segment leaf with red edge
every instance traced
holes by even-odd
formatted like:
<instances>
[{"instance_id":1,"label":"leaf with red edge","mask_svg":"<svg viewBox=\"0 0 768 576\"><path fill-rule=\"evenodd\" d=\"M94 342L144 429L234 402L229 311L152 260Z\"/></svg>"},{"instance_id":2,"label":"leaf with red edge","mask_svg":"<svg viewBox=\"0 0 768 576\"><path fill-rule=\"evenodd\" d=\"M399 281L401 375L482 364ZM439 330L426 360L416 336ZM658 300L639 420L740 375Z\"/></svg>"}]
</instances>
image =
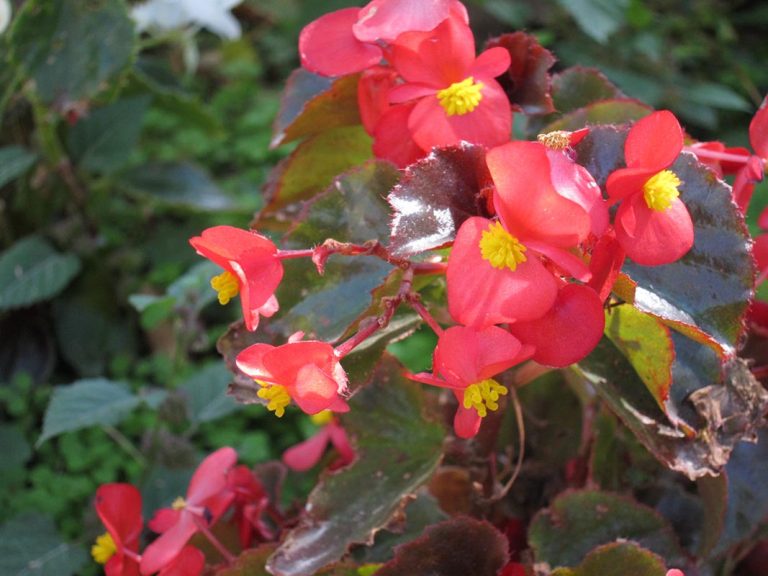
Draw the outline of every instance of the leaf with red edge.
<instances>
[{"instance_id":1,"label":"leaf with red edge","mask_svg":"<svg viewBox=\"0 0 768 576\"><path fill-rule=\"evenodd\" d=\"M550 574L553 576L665 576L667 571L664 561L655 554L630 541L631 542L617 542L600 546L589 552L582 562L574 568L559 568Z\"/></svg>"},{"instance_id":2,"label":"leaf with red edge","mask_svg":"<svg viewBox=\"0 0 768 576\"><path fill-rule=\"evenodd\" d=\"M388 200L394 211L391 226L390 250L397 256L409 256L445 245L452 242L460 225L469 217L479 215L488 215L486 194L490 195L491 179L485 163L485 152L481 146L463 144L459 146L436 149L426 158L407 168L400 182L389 194Z\"/></svg>"},{"instance_id":3,"label":"leaf with red edge","mask_svg":"<svg viewBox=\"0 0 768 576\"><path fill-rule=\"evenodd\" d=\"M376 572L376 576L436 576L496 576L501 568L508 562L507 540L504 535L487 522L467 517L457 517L429 527L420 538L397 548L395 558L383 566Z\"/></svg>"},{"instance_id":4,"label":"leaf with red edge","mask_svg":"<svg viewBox=\"0 0 768 576\"><path fill-rule=\"evenodd\" d=\"M359 75L350 75L335 79L320 76L300 68L293 71L287 80L280 107L273 126L273 138L269 146L273 148L294 140L317 134L337 127L361 124L357 103L357 84Z\"/></svg>"},{"instance_id":5,"label":"leaf with red edge","mask_svg":"<svg viewBox=\"0 0 768 576\"><path fill-rule=\"evenodd\" d=\"M511 64L509 68L502 76L497 79L504 89L514 107L529 115L540 114L548 114L555 111L551 94L549 69L553 66L556 60L553 54L539 43L535 36L522 32L513 32L489 40L486 45L486 49L497 47L505 48L509 52L511 59Z\"/></svg>"},{"instance_id":6,"label":"leaf with red edge","mask_svg":"<svg viewBox=\"0 0 768 576\"><path fill-rule=\"evenodd\" d=\"M534 518L529 528L528 538L537 562L545 562L552 567L575 566L595 547L621 540L631 540L678 566L683 563L684 554L671 527L665 519L654 510L627 497L605 492L583 490L560 494L548 508L539 512Z\"/></svg>"},{"instance_id":7,"label":"leaf with red edge","mask_svg":"<svg viewBox=\"0 0 768 576\"><path fill-rule=\"evenodd\" d=\"M637 120L651 113L654 109L638 100L621 98L596 102L569 112L546 126L541 132L548 132L558 130L574 131L591 125L602 124L614 124Z\"/></svg>"},{"instance_id":8,"label":"leaf with red edge","mask_svg":"<svg viewBox=\"0 0 768 576\"><path fill-rule=\"evenodd\" d=\"M639 309L663 319L672 328L686 332L694 339L717 346L725 353L732 352L744 329L744 316L753 293L754 264L750 249L750 239L741 213L732 201L730 189L692 155L684 152L670 168L684 182L680 188L680 197L686 205L694 222L694 246L686 255L672 264L651 267L638 265L628 260L622 269L635 284L634 305ZM623 143L627 131L625 127L600 126L591 128L590 132L576 147L578 162L587 168L602 187L608 175L616 169L624 166Z\"/></svg>"},{"instance_id":9,"label":"leaf with red edge","mask_svg":"<svg viewBox=\"0 0 768 576\"><path fill-rule=\"evenodd\" d=\"M664 410L672 383L672 367L675 357L675 353L670 329L663 324L659 319L644 313L629 305L621 305L612 308L606 312L605 334L629 361L661 409Z\"/></svg>"},{"instance_id":10,"label":"leaf with red edge","mask_svg":"<svg viewBox=\"0 0 768 576\"><path fill-rule=\"evenodd\" d=\"M577 66L573 66L552 77L552 93L555 107L559 113L569 112L603 100L616 100L626 97L599 69Z\"/></svg>"},{"instance_id":11,"label":"leaf with red edge","mask_svg":"<svg viewBox=\"0 0 768 576\"><path fill-rule=\"evenodd\" d=\"M749 134L750 144L757 155L764 159L768 157L768 95L764 100L750 123Z\"/></svg>"},{"instance_id":12,"label":"leaf with red edge","mask_svg":"<svg viewBox=\"0 0 768 576\"><path fill-rule=\"evenodd\" d=\"M371 140L361 126L340 126L315 135L305 140L272 171L264 190L265 206L252 223L250 227L262 230L266 228L280 230L285 230L301 211L304 202L313 198L323 192L333 181L337 175L370 159L372 155Z\"/></svg>"},{"instance_id":13,"label":"leaf with red edge","mask_svg":"<svg viewBox=\"0 0 768 576\"><path fill-rule=\"evenodd\" d=\"M369 542L375 532L388 524L393 517L400 512L412 493L430 479L442 456L442 446L445 432L441 425L424 419L425 393L423 387L406 380L401 373L402 369L393 358L386 356L370 383L349 400L351 411L342 416L343 424L352 439L358 458L350 465L334 473L325 474L309 497L304 513L297 526L288 532L267 566L274 576L310 576L323 567L340 559L352 544Z\"/></svg>"}]
</instances>

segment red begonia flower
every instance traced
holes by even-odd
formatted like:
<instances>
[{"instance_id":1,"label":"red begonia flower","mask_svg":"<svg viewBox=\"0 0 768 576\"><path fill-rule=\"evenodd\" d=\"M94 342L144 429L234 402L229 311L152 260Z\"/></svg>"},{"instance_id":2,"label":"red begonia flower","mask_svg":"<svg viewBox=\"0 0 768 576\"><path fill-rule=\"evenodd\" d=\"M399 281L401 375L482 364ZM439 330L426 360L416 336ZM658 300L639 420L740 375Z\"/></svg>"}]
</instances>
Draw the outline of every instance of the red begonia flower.
<instances>
[{"instance_id":1,"label":"red begonia flower","mask_svg":"<svg viewBox=\"0 0 768 576\"><path fill-rule=\"evenodd\" d=\"M106 576L139 576L139 564L136 560L143 523L141 515L142 504L140 492L131 484L113 483L99 486L96 493L95 506L98 515L107 530L107 534L100 536L91 551L95 561L104 564Z\"/></svg>"},{"instance_id":2,"label":"red begonia flower","mask_svg":"<svg viewBox=\"0 0 768 576\"><path fill-rule=\"evenodd\" d=\"M378 158L390 161L402 169L424 157L426 153L416 143L404 127L407 123L408 119L416 104L412 102L391 106L382 116L373 133L374 140L372 148L374 155Z\"/></svg>"},{"instance_id":3,"label":"red begonia flower","mask_svg":"<svg viewBox=\"0 0 768 576\"><path fill-rule=\"evenodd\" d=\"M417 102L408 118L407 128L415 142L426 152L437 146L457 145L461 140L492 147L509 140L511 134L512 114L509 100L501 87L494 79L509 67L510 59L508 51L500 47L489 49L476 58L474 38L468 26L458 18L448 18L430 32L407 32L398 37L392 46L392 65L406 83L391 89L390 98L393 103L412 101Z\"/></svg>"},{"instance_id":4,"label":"red begonia flower","mask_svg":"<svg viewBox=\"0 0 768 576\"><path fill-rule=\"evenodd\" d=\"M192 546L188 545L183 547L177 556L164 568L159 572L157 576L198 576L202 573L205 566L205 556L200 550Z\"/></svg>"},{"instance_id":5,"label":"red begonia flower","mask_svg":"<svg viewBox=\"0 0 768 576\"><path fill-rule=\"evenodd\" d=\"M273 533L262 517L269 506L269 499L265 490L261 483L252 471L246 466L241 465L233 468L228 475L227 480L229 488L234 493L232 521L237 525L242 549L247 549L253 545L254 536L258 536L259 540L266 541L273 538Z\"/></svg>"},{"instance_id":6,"label":"red begonia flower","mask_svg":"<svg viewBox=\"0 0 768 576\"><path fill-rule=\"evenodd\" d=\"M267 408L275 412L278 417L282 416L286 407L292 399L305 413L314 414L327 409L337 412L348 412L348 406L342 396L347 391L347 377L332 346L327 343L318 341L290 341L285 344L277 347L265 344L255 344L242 351L236 358L237 367L263 387L257 392L260 397L268 401Z\"/></svg>"},{"instance_id":7,"label":"red begonia flower","mask_svg":"<svg viewBox=\"0 0 768 576\"><path fill-rule=\"evenodd\" d=\"M282 460L290 469L299 472L307 471L319 462L329 444L336 448L339 458L331 464L331 470L350 463L354 460L355 454L345 430L330 412L321 412L312 417L314 422L325 424L312 437L291 447L283 453Z\"/></svg>"},{"instance_id":8,"label":"red begonia flower","mask_svg":"<svg viewBox=\"0 0 768 576\"><path fill-rule=\"evenodd\" d=\"M468 17L465 7L457 0L374 0L363 8L352 7L325 14L305 27L299 36L299 53L302 66L309 71L325 76L339 76L362 71L379 63L384 55L381 45L390 42L406 31L426 31L435 28L440 22L449 17L468 23Z\"/></svg>"},{"instance_id":9,"label":"red begonia flower","mask_svg":"<svg viewBox=\"0 0 768 576\"><path fill-rule=\"evenodd\" d=\"M283 276L283 264L277 256L277 247L269 239L259 234L229 226L223 225L205 229L200 236L191 238L190 243L199 254L209 259L224 269L224 273L214 278L210 283L218 293L219 303L224 304L239 293L246 327L250 332L257 329L260 315L271 317L278 309L278 303L274 293Z\"/></svg>"},{"instance_id":10,"label":"red begonia flower","mask_svg":"<svg viewBox=\"0 0 768 576\"><path fill-rule=\"evenodd\" d=\"M237 453L233 448L225 447L214 452L204 459L195 471L188 488L186 498L178 498L170 508L159 510L148 524L151 529L162 534L146 548L141 560L141 574L147 576L169 566L181 551L190 538L198 531L200 522L207 526L212 526L226 510L235 496L227 485L227 476L237 459Z\"/></svg>"},{"instance_id":11,"label":"red begonia flower","mask_svg":"<svg viewBox=\"0 0 768 576\"><path fill-rule=\"evenodd\" d=\"M683 148L683 132L677 120L670 111L658 111L636 122L630 130L625 143L626 168L618 169L609 175L606 185L608 195L614 201L622 201L615 218L616 237L628 256L638 263L651 266L670 263L679 259L692 247L694 238L693 223L686 207L678 197L679 178L668 169Z\"/></svg>"},{"instance_id":12,"label":"red begonia flower","mask_svg":"<svg viewBox=\"0 0 768 576\"><path fill-rule=\"evenodd\" d=\"M676 569L671 569L667 571L666 576L685 576L685 575L682 570Z\"/></svg>"},{"instance_id":13,"label":"red begonia flower","mask_svg":"<svg viewBox=\"0 0 768 576\"><path fill-rule=\"evenodd\" d=\"M502 224L480 217L472 217L463 222L456 236L449 258L446 274L448 305L451 316L462 324L479 328L501 323L536 319L544 315L554 303L557 293L557 283L552 273L545 267L537 256L522 252L521 244L502 228Z\"/></svg>"},{"instance_id":14,"label":"red begonia flower","mask_svg":"<svg viewBox=\"0 0 768 576\"><path fill-rule=\"evenodd\" d=\"M541 318L527 322L520 322L509 325L509 331L523 343L532 345L535 349L532 359L541 364L556 367L566 367L586 357L600 341L604 328L604 316L602 302L596 292L588 286L573 284L567 284L562 287L552 308Z\"/></svg>"},{"instance_id":15,"label":"red begonia flower","mask_svg":"<svg viewBox=\"0 0 768 576\"><path fill-rule=\"evenodd\" d=\"M617 240L613 228L609 228L598 240L593 247L589 267L592 275L587 285L596 292L601 302L605 302L609 296L618 277L626 256L623 249Z\"/></svg>"},{"instance_id":16,"label":"red begonia flower","mask_svg":"<svg viewBox=\"0 0 768 576\"><path fill-rule=\"evenodd\" d=\"M460 326L454 326L444 331L440 336L434 353L432 374L422 373L409 375L412 379L424 383L451 389L459 404L454 420L454 428L458 437L469 438L477 434L483 418L489 410L497 410L499 397L507 394L507 388L495 381L492 377L529 358L533 352L532 347L522 344L508 332L496 326L490 326L482 329Z\"/></svg>"}]
</instances>

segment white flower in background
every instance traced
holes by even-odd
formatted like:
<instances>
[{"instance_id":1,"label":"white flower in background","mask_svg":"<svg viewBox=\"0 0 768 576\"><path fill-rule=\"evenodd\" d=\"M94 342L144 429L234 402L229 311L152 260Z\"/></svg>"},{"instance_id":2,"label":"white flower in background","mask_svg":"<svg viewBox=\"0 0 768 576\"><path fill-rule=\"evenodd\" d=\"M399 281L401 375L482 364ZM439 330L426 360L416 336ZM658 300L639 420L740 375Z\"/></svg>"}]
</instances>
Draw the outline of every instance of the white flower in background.
<instances>
[{"instance_id":1,"label":"white flower in background","mask_svg":"<svg viewBox=\"0 0 768 576\"><path fill-rule=\"evenodd\" d=\"M132 16L137 26L138 31L151 30L166 31L180 29L193 25L205 28L223 38L231 40L240 37L241 31L239 23L229 11L243 0L150 0L132 8Z\"/></svg>"},{"instance_id":2,"label":"white flower in background","mask_svg":"<svg viewBox=\"0 0 768 576\"><path fill-rule=\"evenodd\" d=\"M10 0L0 0L0 35L4 32L10 22L11 18L11 7Z\"/></svg>"}]
</instances>

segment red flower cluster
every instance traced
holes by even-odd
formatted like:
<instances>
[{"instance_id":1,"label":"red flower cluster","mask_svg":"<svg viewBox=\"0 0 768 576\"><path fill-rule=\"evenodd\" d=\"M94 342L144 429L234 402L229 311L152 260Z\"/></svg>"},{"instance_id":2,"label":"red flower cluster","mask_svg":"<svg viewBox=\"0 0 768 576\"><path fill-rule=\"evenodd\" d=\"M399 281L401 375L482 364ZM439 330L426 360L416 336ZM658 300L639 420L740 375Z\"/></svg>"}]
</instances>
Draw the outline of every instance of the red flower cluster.
<instances>
[{"instance_id":1,"label":"red flower cluster","mask_svg":"<svg viewBox=\"0 0 768 576\"><path fill-rule=\"evenodd\" d=\"M193 475L185 498L178 497L170 508L159 510L148 524L149 528L161 535L139 553L139 541L143 528L141 495L135 487L129 484L107 484L100 486L96 493L95 508L108 532L98 537L92 549L92 558L104 565L107 576L193 576L201 574L205 565L205 557L201 551L188 543L194 534L202 532L225 556L229 554L210 532L210 528L229 510L233 510L231 521L237 524L243 548L250 546L256 533L263 539L271 538L271 532L261 517L269 504L263 488L256 477L245 467L234 467L238 455L232 448L226 447L216 451L203 460Z\"/></svg>"},{"instance_id":2,"label":"red flower cluster","mask_svg":"<svg viewBox=\"0 0 768 576\"><path fill-rule=\"evenodd\" d=\"M510 139L512 121L511 106L503 90L495 79L509 68L510 56L505 48L491 48L476 57L474 37L468 25L466 9L457 1L376 0L361 10L351 8L328 14L310 24L302 31L299 44L302 64L308 70L327 76L335 76L364 71L358 86L358 98L364 127L374 137L374 154L403 167L426 155L433 147L453 145L466 141L487 146L499 145Z\"/></svg>"}]
</instances>

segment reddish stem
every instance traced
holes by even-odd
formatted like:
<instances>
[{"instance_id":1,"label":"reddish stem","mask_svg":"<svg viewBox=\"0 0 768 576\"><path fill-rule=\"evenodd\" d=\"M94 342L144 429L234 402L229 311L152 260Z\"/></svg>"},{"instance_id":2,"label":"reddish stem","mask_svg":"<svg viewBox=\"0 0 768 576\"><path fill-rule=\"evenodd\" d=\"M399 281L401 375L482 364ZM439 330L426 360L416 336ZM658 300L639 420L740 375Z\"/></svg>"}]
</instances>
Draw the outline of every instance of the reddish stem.
<instances>
[{"instance_id":1,"label":"reddish stem","mask_svg":"<svg viewBox=\"0 0 768 576\"><path fill-rule=\"evenodd\" d=\"M277 250L276 257L280 259L288 259L309 257L310 259L314 253L314 249L302 249L300 250Z\"/></svg>"},{"instance_id":2,"label":"reddish stem","mask_svg":"<svg viewBox=\"0 0 768 576\"><path fill-rule=\"evenodd\" d=\"M682 149L695 154L697 157L730 162L745 164L748 162L751 156L747 155L735 154L723 152L719 152L705 149L687 146ZM764 165L766 164L766 159L761 159Z\"/></svg>"},{"instance_id":3,"label":"reddish stem","mask_svg":"<svg viewBox=\"0 0 768 576\"><path fill-rule=\"evenodd\" d=\"M227 549L223 545L210 530L204 519L199 516L194 515L195 523L200 530L209 541L226 560L231 565L235 560L235 556Z\"/></svg>"},{"instance_id":4,"label":"reddish stem","mask_svg":"<svg viewBox=\"0 0 768 576\"><path fill-rule=\"evenodd\" d=\"M447 262L419 262L413 264L412 267L416 275L441 274L445 273L447 269Z\"/></svg>"},{"instance_id":5,"label":"reddish stem","mask_svg":"<svg viewBox=\"0 0 768 576\"><path fill-rule=\"evenodd\" d=\"M438 337L442 335L443 331L442 327L437 322L418 298L417 294L412 294L409 298L409 303L430 328L433 330Z\"/></svg>"}]
</instances>

